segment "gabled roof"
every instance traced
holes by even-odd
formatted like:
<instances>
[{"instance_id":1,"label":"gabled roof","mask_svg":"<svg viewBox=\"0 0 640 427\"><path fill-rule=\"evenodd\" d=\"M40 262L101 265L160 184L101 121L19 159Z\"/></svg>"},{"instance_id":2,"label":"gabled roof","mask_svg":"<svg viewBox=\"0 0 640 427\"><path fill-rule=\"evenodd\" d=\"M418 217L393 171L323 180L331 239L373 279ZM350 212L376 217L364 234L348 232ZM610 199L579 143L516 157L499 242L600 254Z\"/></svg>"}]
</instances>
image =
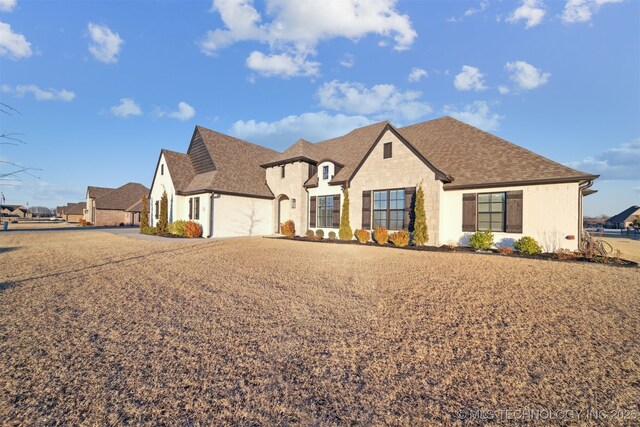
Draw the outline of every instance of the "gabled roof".
<instances>
[{"instance_id":1,"label":"gabled roof","mask_svg":"<svg viewBox=\"0 0 640 427\"><path fill-rule=\"evenodd\" d=\"M640 206L635 205L628 208L622 212L618 214L613 216L607 220L607 222L614 223L620 223L628 221L632 221L636 217L640 217Z\"/></svg>"},{"instance_id":2,"label":"gabled roof","mask_svg":"<svg viewBox=\"0 0 640 427\"><path fill-rule=\"evenodd\" d=\"M92 186L88 186L87 189L87 194L89 198L95 198L100 197L105 194L111 191L115 190L115 188L100 187Z\"/></svg>"},{"instance_id":3,"label":"gabled roof","mask_svg":"<svg viewBox=\"0 0 640 427\"><path fill-rule=\"evenodd\" d=\"M173 184L176 189L185 189L193 179L195 173L189 155L164 149L161 152L164 156Z\"/></svg>"},{"instance_id":4,"label":"gabled roof","mask_svg":"<svg viewBox=\"0 0 640 427\"><path fill-rule=\"evenodd\" d=\"M80 203L75 203L69 204L67 209L65 210L65 214L70 215L80 215L84 214L84 210L86 207L86 202L78 202Z\"/></svg>"},{"instance_id":5,"label":"gabled roof","mask_svg":"<svg viewBox=\"0 0 640 427\"><path fill-rule=\"evenodd\" d=\"M595 179L596 175L587 174L560 164L451 117L444 117L405 127L399 129L400 133L424 156L438 169L453 177L453 182L443 184L445 189L488 186L521 182L566 182Z\"/></svg>"},{"instance_id":6,"label":"gabled roof","mask_svg":"<svg viewBox=\"0 0 640 427\"><path fill-rule=\"evenodd\" d=\"M147 194L149 190L141 184L137 183L128 183L120 187L104 194L96 199L96 209L115 210L124 210L129 208Z\"/></svg>"}]
</instances>

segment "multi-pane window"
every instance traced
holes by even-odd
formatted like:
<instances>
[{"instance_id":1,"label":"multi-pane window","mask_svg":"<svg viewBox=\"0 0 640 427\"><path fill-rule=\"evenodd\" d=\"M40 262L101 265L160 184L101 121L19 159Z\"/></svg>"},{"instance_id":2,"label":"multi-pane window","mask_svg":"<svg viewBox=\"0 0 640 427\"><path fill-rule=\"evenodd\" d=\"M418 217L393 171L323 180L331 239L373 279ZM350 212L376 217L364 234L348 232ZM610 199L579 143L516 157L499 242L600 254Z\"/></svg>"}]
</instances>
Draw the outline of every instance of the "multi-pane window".
<instances>
[{"instance_id":1,"label":"multi-pane window","mask_svg":"<svg viewBox=\"0 0 640 427\"><path fill-rule=\"evenodd\" d=\"M399 230L405 228L404 220L405 198L405 193L404 189L399 189L395 190L373 191L373 227L383 227L392 230Z\"/></svg>"},{"instance_id":2,"label":"multi-pane window","mask_svg":"<svg viewBox=\"0 0 640 427\"><path fill-rule=\"evenodd\" d=\"M158 219L159 217L159 201L155 201L155 219Z\"/></svg>"},{"instance_id":3,"label":"multi-pane window","mask_svg":"<svg viewBox=\"0 0 640 427\"><path fill-rule=\"evenodd\" d=\"M165 174L164 173L164 164L161 164L161 175Z\"/></svg>"},{"instance_id":4,"label":"multi-pane window","mask_svg":"<svg viewBox=\"0 0 640 427\"><path fill-rule=\"evenodd\" d=\"M199 219L200 201L200 197L192 197L194 198L189 198L189 219Z\"/></svg>"},{"instance_id":5,"label":"multi-pane window","mask_svg":"<svg viewBox=\"0 0 640 427\"><path fill-rule=\"evenodd\" d=\"M323 179L326 180L329 178L329 166L327 165L323 167Z\"/></svg>"},{"instance_id":6,"label":"multi-pane window","mask_svg":"<svg viewBox=\"0 0 640 427\"><path fill-rule=\"evenodd\" d=\"M504 225L505 223L505 192L499 193L486 193L478 194L477 210L478 214L478 230L505 231Z\"/></svg>"},{"instance_id":7,"label":"multi-pane window","mask_svg":"<svg viewBox=\"0 0 640 427\"><path fill-rule=\"evenodd\" d=\"M280 166L281 170L281 178L285 178L285 165L282 165Z\"/></svg>"},{"instance_id":8,"label":"multi-pane window","mask_svg":"<svg viewBox=\"0 0 640 427\"><path fill-rule=\"evenodd\" d=\"M333 228L333 206L334 196L332 195L330 196L317 196L317 227L322 228Z\"/></svg>"},{"instance_id":9,"label":"multi-pane window","mask_svg":"<svg viewBox=\"0 0 640 427\"><path fill-rule=\"evenodd\" d=\"M383 148L383 157L384 159L391 158L392 156L392 143L390 142L386 143L384 143Z\"/></svg>"}]
</instances>

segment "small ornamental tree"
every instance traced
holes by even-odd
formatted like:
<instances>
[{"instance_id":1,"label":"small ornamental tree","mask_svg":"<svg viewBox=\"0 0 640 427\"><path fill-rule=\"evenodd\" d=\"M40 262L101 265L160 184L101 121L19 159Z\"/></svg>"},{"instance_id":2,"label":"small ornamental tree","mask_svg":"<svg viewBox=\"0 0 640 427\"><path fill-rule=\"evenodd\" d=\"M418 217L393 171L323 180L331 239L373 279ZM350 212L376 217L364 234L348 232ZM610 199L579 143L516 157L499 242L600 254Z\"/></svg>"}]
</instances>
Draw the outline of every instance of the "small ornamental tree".
<instances>
[{"instance_id":1,"label":"small ornamental tree","mask_svg":"<svg viewBox=\"0 0 640 427\"><path fill-rule=\"evenodd\" d=\"M142 200L142 210L140 216L140 230L145 229L143 228L149 227L148 203L147 197L143 195Z\"/></svg>"},{"instance_id":2,"label":"small ornamental tree","mask_svg":"<svg viewBox=\"0 0 640 427\"><path fill-rule=\"evenodd\" d=\"M345 187L344 192L344 198L341 215L340 224L339 234L340 240L352 240L353 232L350 226L349 205L349 198L348 189L349 188Z\"/></svg>"},{"instance_id":3,"label":"small ornamental tree","mask_svg":"<svg viewBox=\"0 0 640 427\"><path fill-rule=\"evenodd\" d=\"M425 245L428 240L428 230L426 220L426 214L424 206L425 202L424 197L424 191L421 183L417 188L414 211L415 218L413 234L413 240L415 245Z\"/></svg>"},{"instance_id":4,"label":"small ornamental tree","mask_svg":"<svg viewBox=\"0 0 640 427\"><path fill-rule=\"evenodd\" d=\"M164 191L161 198L160 203L160 208L159 217L156 228L157 228L159 234L164 234L168 233L168 199L166 191Z\"/></svg>"}]
</instances>

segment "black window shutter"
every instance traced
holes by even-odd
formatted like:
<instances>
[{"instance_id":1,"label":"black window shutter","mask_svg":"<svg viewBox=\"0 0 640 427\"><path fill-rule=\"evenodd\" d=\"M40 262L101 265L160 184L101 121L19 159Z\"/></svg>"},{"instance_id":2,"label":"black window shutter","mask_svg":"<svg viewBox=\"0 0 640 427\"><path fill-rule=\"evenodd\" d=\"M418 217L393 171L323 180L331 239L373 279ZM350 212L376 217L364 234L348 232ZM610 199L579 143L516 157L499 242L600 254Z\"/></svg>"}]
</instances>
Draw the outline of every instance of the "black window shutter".
<instances>
[{"instance_id":1,"label":"black window shutter","mask_svg":"<svg viewBox=\"0 0 640 427\"><path fill-rule=\"evenodd\" d=\"M190 220L193 219L192 216L193 209L192 208L193 202L193 198L189 198L189 218Z\"/></svg>"},{"instance_id":2,"label":"black window shutter","mask_svg":"<svg viewBox=\"0 0 640 427\"><path fill-rule=\"evenodd\" d=\"M340 195L334 195L333 198L333 227L335 228L339 228L340 226Z\"/></svg>"},{"instance_id":3,"label":"black window shutter","mask_svg":"<svg viewBox=\"0 0 640 427\"><path fill-rule=\"evenodd\" d=\"M404 228L411 232L413 231L415 218L414 217L415 197L416 187L405 187L404 212Z\"/></svg>"},{"instance_id":4,"label":"black window shutter","mask_svg":"<svg viewBox=\"0 0 640 427\"><path fill-rule=\"evenodd\" d=\"M155 204L155 219L158 219L159 217L159 201L156 201Z\"/></svg>"},{"instance_id":5,"label":"black window shutter","mask_svg":"<svg viewBox=\"0 0 640 427\"><path fill-rule=\"evenodd\" d=\"M511 233L523 233L523 190L518 191L510 191L506 192L506 232Z\"/></svg>"},{"instance_id":6,"label":"black window shutter","mask_svg":"<svg viewBox=\"0 0 640 427\"><path fill-rule=\"evenodd\" d=\"M462 231L471 232L476 232L476 193L464 193L463 196L463 202L462 225Z\"/></svg>"},{"instance_id":7,"label":"black window shutter","mask_svg":"<svg viewBox=\"0 0 640 427\"><path fill-rule=\"evenodd\" d=\"M315 228L316 226L316 196L311 196L310 199L310 205L309 224L310 228Z\"/></svg>"},{"instance_id":8,"label":"black window shutter","mask_svg":"<svg viewBox=\"0 0 640 427\"><path fill-rule=\"evenodd\" d=\"M371 191L363 191L362 198L362 229L367 230L371 228Z\"/></svg>"}]
</instances>

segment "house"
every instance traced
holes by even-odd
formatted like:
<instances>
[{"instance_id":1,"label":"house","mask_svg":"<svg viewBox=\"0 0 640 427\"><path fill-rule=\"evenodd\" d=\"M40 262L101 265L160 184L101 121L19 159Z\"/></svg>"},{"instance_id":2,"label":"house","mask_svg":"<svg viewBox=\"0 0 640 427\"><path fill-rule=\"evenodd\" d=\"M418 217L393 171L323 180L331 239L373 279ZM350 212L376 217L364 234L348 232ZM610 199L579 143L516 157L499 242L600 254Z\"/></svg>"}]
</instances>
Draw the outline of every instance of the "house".
<instances>
[{"instance_id":1,"label":"house","mask_svg":"<svg viewBox=\"0 0 640 427\"><path fill-rule=\"evenodd\" d=\"M0 211L1 215L5 217L22 218L31 218L32 214L27 207L19 205L0 205Z\"/></svg>"},{"instance_id":2,"label":"house","mask_svg":"<svg viewBox=\"0 0 640 427\"><path fill-rule=\"evenodd\" d=\"M606 223L606 227L609 228L624 229L631 226L636 219L640 219L640 206L634 205L620 213L607 219Z\"/></svg>"},{"instance_id":3,"label":"house","mask_svg":"<svg viewBox=\"0 0 640 427\"><path fill-rule=\"evenodd\" d=\"M454 244L466 245L471 234L478 230L492 229L497 244L509 244L525 235L535 237L548 251L559 248L576 249L582 228L582 201L597 176L569 168L453 118L445 117L399 128L386 121L359 128L339 137L315 143L299 140L284 152L280 153L196 125L186 154L161 150L150 193L152 225L157 223L160 197L165 190L169 201L169 220L192 219L202 224L205 237L278 234L280 224L290 219L294 221L297 233L302 234L308 229L338 232L344 187L349 188L351 229L371 229L381 225L390 230L412 229L412 206L417 186L423 185L430 245Z\"/></svg>"},{"instance_id":4,"label":"house","mask_svg":"<svg viewBox=\"0 0 640 427\"><path fill-rule=\"evenodd\" d=\"M79 202L77 203L69 203L64 209L63 218L66 222L73 223L78 223L84 217L84 213L86 205L86 202Z\"/></svg>"},{"instance_id":5,"label":"house","mask_svg":"<svg viewBox=\"0 0 640 427\"><path fill-rule=\"evenodd\" d=\"M94 225L102 226L117 225L123 224L128 225L134 225L139 224L142 205L140 200L148 194L149 189L141 184L131 182L117 188L111 188L88 186L86 196L86 207L84 219Z\"/></svg>"}]
</instances>

